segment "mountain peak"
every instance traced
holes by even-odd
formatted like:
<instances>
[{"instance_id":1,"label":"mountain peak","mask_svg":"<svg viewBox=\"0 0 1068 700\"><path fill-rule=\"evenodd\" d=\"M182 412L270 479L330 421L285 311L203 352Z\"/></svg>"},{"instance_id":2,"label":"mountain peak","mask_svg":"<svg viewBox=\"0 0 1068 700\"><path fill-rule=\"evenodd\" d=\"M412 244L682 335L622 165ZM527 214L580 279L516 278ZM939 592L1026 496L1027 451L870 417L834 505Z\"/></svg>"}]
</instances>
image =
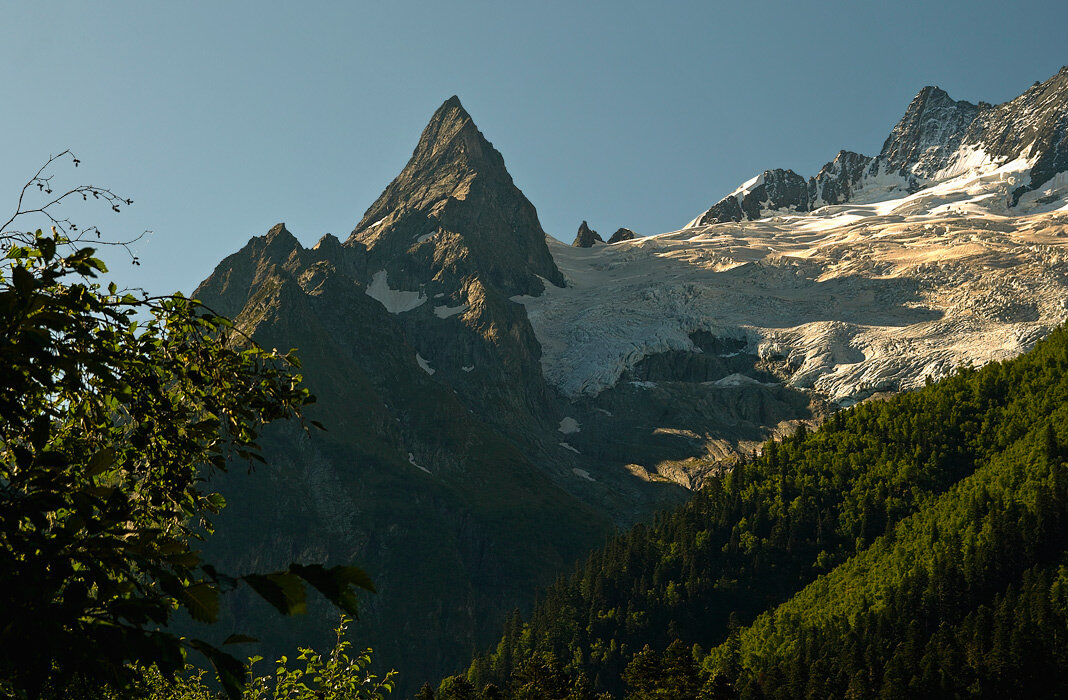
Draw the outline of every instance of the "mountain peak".
<instances>
[{"instance_id":1,"label":"mountain peak","mask_svg":"<svg viewBox=\"0 0 1068 700\"><path fill-rule=\"evenodd\" d=\"M886 164L888 171L924 178L929 178L944 165L949 156L957 151L968 128L980 113L980 107L967 101L954 101L947 92L936 86L925 86L909 104L904 115L893 129L883 145L880 157Z\"/></svg>"},{"instance_id":2,"label":"mountain peak","mask_svg":"<svg viewBox=\"0 0 1068 700\"><path fill-rule=\"evenodd\" d=\"M591 247L596 243L605 243L600 235L589 227L587 222L583 220L579 228L575 239L572 245L575 247L581 247L586 248Z\"/></svg>"},{"instance_id":3,"label":"mountain peak","mask_svg":"<svg viewBox=\"0 0 1068 700\"><path fill-rule=\"evenodd\" d=\"M535 209L513 182L499 151L483 136L456 96L450 97L434 112L406 165L364 215L348 240L366 245L375 263L384 266L395 265L412 279L424 284L432 279L457 281L471 275L478 276L509 295L541 293L543 286L539 277L561 286L565 283L551 256ZM451 271L443 275L442 265Z\"/></svg>"},{"instance_id":4,"label":"mountain peak","mask_svg":"<svg viewBox=\"0 0 1068 700\"><path fill-rule=\"evenodd\" d=\"M932 86L928 85L921 88L914 100L928 99L943 100L952 100L946 91L937 86Z\"/></svg>"},{"instance_id":5,"label":"mountain peak","mask_svg":"<svg viewBox=\"0 0 1068 700\"><path fill-rule=\"evenodd\" d=\"M266 238L268 243L280 236L288 238L292 238L294 236L287 230L285 222L274 225L267 233Z\"/></svg>"},{"instance_id":6,"label":"mountain peak","mask_svg":"<svg viewBox=\"0 0 1068 700\"><path fill-rule=\"evenodd\" d=\"M512 180L505 167L502 157L478 129L456 95L443 102L434 113L424 130L406 166L365 214L355 230L354 235L369 228L403 206L408 207L424 208L447 198L463 198L473 179L480 177L511 186Z\"/></svg>"}]
</instances>

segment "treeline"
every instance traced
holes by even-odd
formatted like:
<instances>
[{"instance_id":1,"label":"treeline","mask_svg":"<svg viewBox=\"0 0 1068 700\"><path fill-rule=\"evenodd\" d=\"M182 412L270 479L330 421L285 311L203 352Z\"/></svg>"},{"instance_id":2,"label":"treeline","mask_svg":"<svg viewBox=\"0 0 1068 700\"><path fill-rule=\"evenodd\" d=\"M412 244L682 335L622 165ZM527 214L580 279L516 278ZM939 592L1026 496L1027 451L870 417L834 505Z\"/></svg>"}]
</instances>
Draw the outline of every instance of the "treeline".
<instances>
[{"instance_id":1,"label":"treeline","mask_svg":"<svg viewBox=\"0 0 1068 700\"><path fill-rule=\"evenodd\" d=\"M1033 693L1052 697L1066 667L1064 540L1068 445L1068 332L1060 329L1022 358L960 373L925 389L838 413L818 431L767 445L762 455L713 480L687 504L619 536L544 593L528 620L513 614L495 648L475 659L465 674L445 680L435 697L592 697L600 691L627 697L987 696L1041 668ZM554 690L531 695L529 689L550 676Z\"/></svg>"}]
</instances>

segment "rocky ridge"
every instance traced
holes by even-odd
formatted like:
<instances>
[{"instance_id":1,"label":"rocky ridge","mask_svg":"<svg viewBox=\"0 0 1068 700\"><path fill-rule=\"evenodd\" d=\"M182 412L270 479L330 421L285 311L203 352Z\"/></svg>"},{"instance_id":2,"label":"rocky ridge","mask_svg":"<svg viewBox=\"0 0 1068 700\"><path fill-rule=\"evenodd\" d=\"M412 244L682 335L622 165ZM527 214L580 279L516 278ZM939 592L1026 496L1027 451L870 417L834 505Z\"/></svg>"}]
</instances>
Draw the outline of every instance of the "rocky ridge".
<instances>
[{"instance_id":1,"label":"rocky ridge","mask_svg":"<svg viewBox=\"0 0 1068 700\"><path fill-rule=\"evenodd\" d=\"M816 175L806 179L791 170L770 169L748 181L692 221L687 227L765 218L775 214L812 212L823 206L898 197L960 175L991 172L1019 160L1021 178L1015 189L1006 195L1004 203L1007 208L1015 207L1024 194L1038 189L1068 168L1068 117L1063 106L1068 102L1068 66L1044 82L1037 83L1014 100L998 105L953 100L945 91L931 85L920 90L887 138L878 156L873 157L842 151Z\"/></svg>"}]
</instances>

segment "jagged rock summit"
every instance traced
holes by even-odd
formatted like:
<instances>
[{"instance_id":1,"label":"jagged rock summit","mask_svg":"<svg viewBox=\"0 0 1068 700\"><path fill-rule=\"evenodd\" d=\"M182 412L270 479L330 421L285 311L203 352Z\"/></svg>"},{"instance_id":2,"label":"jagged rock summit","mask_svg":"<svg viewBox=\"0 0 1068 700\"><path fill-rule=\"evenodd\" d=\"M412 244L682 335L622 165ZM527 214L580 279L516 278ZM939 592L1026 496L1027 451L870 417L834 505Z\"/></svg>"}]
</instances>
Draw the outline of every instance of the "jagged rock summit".
<instances>
[{"instance_id":1,"label":"jagged rock summit","mask_svg":"<svg viewBox=\"0 0 1068 700\"><path fill-rule=\"evenodd\" d=\"M608 243L612 244L624 241L633 240L637 237L637 234L633 231L629 229L621 227L609 238Z\"/></svg>"},{"instance_id":2,"label":"jagged rock summit","mask_svg":"<svg viewBox=\"0 0 1068 700\"><path fill-rule=\"evenodd\" d=\"M953 100L943 89L927 85L913 99L875 157L844 151L808 180L791 170L769 169L741 185L686 226L691 227L764 218L775 215L808 213L825 206L852 202L865 203L893 199L951 181L1003 171L1002 187L991 189L1005 213L1016 207L1027 193L1046 187L1060 173L1068 172L1068 66L1046 81L1037 83L1015 99L998 105ZM1065 183L1053 182L1053 189L1066 189Z\"/></svg>"},{"instance_id":3,"label":"jagged rock summit","mask_svg":"<svg viewBox=\"0 0 1068 700\"><path fill-rule=\"evenodd\" d=\"M455 95L444 102L432 116L406 166L365 213L346 243L367 248L369 264L389 273L389 280L408 290L452 295L472 275L506 295L539 294L543 289L541 278L561 287L565 283L547 248L544 233L533 205L514 184L501 155L481 133Z\"/></svg>"},{"instance_id":4,"label":"jagged rock summit","mask_svg":"<svg viewBox=\"0 0 1068 700\"><path fill-rule=\"evenodd\" d=\"M576 237L572 245L573 247L588 248L592 247L595 243L604 243L604 241L598 233L590 228L585 220L579 226Z\"/></svg>"}]
</instances>

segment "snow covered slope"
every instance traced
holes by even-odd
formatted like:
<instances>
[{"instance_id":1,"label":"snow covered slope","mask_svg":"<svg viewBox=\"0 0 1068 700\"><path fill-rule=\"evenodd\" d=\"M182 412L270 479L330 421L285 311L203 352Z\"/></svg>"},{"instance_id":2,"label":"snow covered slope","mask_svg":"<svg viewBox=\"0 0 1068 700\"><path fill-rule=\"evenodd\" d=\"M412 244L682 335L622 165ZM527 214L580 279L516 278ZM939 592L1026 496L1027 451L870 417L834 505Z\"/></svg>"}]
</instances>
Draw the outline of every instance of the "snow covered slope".
<instances>
[{"instance_id":1,"label":"snow covered slope","mask_svg":"<svg viewBox=\"0 0 1068 700\"><path fill-rule=\"evenodd\" d=\"M584 250L552 242L550 249L569 283L567 288L548 287L541 297L517 297L524 305L543 349L542 364L546 379L571 398L594 395L615 384L625 372L647 356L671 350L700 351L689 336L696 331L745 341L744 351L783 365L787 386L811 389L841 403L850 403L877 391L910 389L968 362L979 364L1018 355L1068 317L1068 203L1059 199L1057 211L1018 217L984 211L988 195L978 182L936 192L927 191L884 203L826 207L811 215L712 225Z\"/></svg>"},{"instance_id":2,"label":"snow covered slope","mask_svg":"<svg viewBox=\"0 0 1068 700\"><path fill-rule=\"evenodd\" d=\"M643 359L670 352L702 353L692 334L699 332L730 341L726 346L753 359L755 379L771 371L788 387L814 392L845 405L877 392L910 389L966 363L979 364L1018 355L1068 317L1068 117L1068 68L1003 106L955 102L937 88L924 88L874 159L844 151L808 183L791 171L768 171L749 181L681 230L587 250L550 242L551 251L569 286L548 288L541 297L520 297L543 349L542 364L546 379L573 400L597 395L629 377Z\"/></svg>"}]
</instances>

